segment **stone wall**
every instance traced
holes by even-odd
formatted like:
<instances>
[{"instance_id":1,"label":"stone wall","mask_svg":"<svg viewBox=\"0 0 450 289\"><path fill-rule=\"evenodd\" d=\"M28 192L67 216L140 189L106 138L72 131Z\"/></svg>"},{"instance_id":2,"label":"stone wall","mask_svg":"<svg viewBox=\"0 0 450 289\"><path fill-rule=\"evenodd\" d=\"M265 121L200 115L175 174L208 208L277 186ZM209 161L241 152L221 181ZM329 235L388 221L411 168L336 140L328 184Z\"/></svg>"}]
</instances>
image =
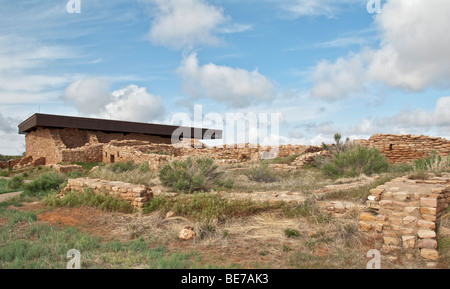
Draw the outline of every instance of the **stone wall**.
<instances>
[{"instance_id":1,"label":"stone wall","mask_svg":"<svg viewBox=\"0 0 450 289\"><path fill-rule=\"evenodd\" d=\"M38 128L26 135L26 157L33 157L34 159L45 158L46 164L68 163L73 162L101 162L103 159L103 146L112 141L140 141L155 144L170 144L170 138L133 133L129 134L113 133L108 134L103 132L87 131L67 128L63 129Z\"/></svg>"},{"instance_id":2,"label":"stone wall","mask_svg":"<svg viewBox=\"0 0 450 289\"><path fill-rule=\"evenodd\" d=\"M436 151L440 155L445 156L450 154L450 141L443 138L422 136L403 135L381 134L376 134L369 138L369 140L358 140L355 142L366 146L375 147L380 150L381 153L386 156L387 160L391 163L405 163L428 156L432 151Z\"/></svg>"},{"instance_id":3,"label":"stone wall","mask_svg":"<svg viewBox=\"0 0 450 289\"><path fill-rule=\"evenodd\" d=\"M61 149L61 157L60 162L65 163L89 163L102 162L103 144L95 144L87 146L78 148L70 149Z\"/></svg>"},{"instance_id":4,"label":"stone wall","mask_svg":"<svg viewBox=\"0 0 450 289\"><path fill-rule=\"evenodd\" d=\"M60 196L62 197L69 192L83 192L87 189L91 189L94 193L103 194L108 194L121 199L129 203L134 207L140 209L153 198L152 190L148 187L142 185L128 184L130 183L108 181L96 179L82 178L76 179L69 179L66 187L61 192Z\"/></svg>"},{"instance_id":5,"label":"stone wall","mask_svg":"<svg viewBox=\"0 0 450 289\"><path fill-rule=\"evenodd\" d=\"M165 157L155 157L154 155L177 157L211 157L222 162L237 162L256 161L260 159L277 157L282 158L292 155L307 153L296 160L296 164L306 164L312 162L316 155L321 155L323 150L321 146L282 145L275 147L245 144L216 147L208 147L202 146L194 148L191 140L175 145L170 144L171 139L140 134L130 134L108 133L70 129L53 129L40 128L26 135L26 157L31 157L35 159L44 158L46 164L82 162L103 162L108 163L131 160L137 163L166 160L171 158ZM441 155L450 155L450 141L445 139L422 136L379 134L373 136L368 140L356 140L355 142L363 145L377 148L384 154L390 163L400 163L409 162L429 155L432 150Z\"/></svg>"},{"instance_id":6,"label":"stone wall","mask_svg":"<svg viewBox=\"0 0 450 289\"><path fill-rule=\"evenodd\" d=\"M47 129L39 128L35 131L31 132L26 135L26 157L31 157L36 158L45 157L47 164L55 164L61 161L61 150L65 147L59 135L58 130L52 129Z\"/></svg>"},{"instance_id":7,"label":"stone wall","mask_svg":"<svg viewBox=\"0 0 450 289\"><path fill-rule=\"evenodd\" d=\"M271 151L271 147L267 147L247 144L219 147L208 147L196 148L184 145L180 146L176 145L158 144L154 144L149 142L135 141L113 141L103 146L103 162L108 163L119 161L127 161L131 160L137 163L141 163L157 159L163 159L167 160L175 157L179 158L194 157L210 157L219 160L234 160L242 162L261 159L261 157ZM319 151L324 150L320 147L295 145L297 146L285 145L273 151L278 153L278 157L281 158L292 155L301 154L307 151Z\"/></svg>"},{"instance_id":8,"label":"stone wall","mask_svg":"<svg viewBox=\"0 0 450 289\"><path fill-rule=\"evenodd\" d=\"M444 211L450 205L450 174L443 177L436 177L429 180L410 180L406 177L398 178L376 188L371 190L366 204L368 209L360 215L359 225L359 231L377 233L383 238L384 243L381 253L394 255L397 250L409 250L411 255L416 251L429 262L429 266L433 267L438 258L436 230L439 224L440 217Z\"/></svg>"}]
</instances>

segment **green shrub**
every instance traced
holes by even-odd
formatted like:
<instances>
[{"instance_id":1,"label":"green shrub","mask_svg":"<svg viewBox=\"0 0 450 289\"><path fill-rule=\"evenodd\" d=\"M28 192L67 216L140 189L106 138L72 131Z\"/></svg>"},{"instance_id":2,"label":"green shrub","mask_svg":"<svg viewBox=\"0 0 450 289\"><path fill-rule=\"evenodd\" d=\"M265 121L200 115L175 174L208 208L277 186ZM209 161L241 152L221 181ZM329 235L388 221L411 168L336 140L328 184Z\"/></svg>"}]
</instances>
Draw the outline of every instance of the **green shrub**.
<instances>
[{"instance_id":1,"label":"green shrub","mask_svg":"<svg viewBox=\"0 0 450 289\"><path fill-rule=\"evenodd\" d=\"M83 173L77 170L76 170L69 172L65 175L69 178L79 178L83 176Z\"/></svg>"},{"instance_id":2,"label":"green shrub","mask_svg":"<svg viewBox=\"0 0 450 289\"><path fill-rule=\"evenodd\" d=\"M136 166L133 161L130 161L126 162L118 162L108 166L108 169L115 173L120 173L134 170L136 167Z\"/></svg>"},{"instance_id":3,"label":"green shrub","mask_svg":"<svg viewBox=\"0 0 450 289\"><path fill-rule=\"evenodd\" d=\"M178 192L188 193L189 194L200 191L208 191L215 188L230 188L232 184L231 180L223 180L223 172L218 171L218 166L214 164L214 160L211 158L201 158L195 159L189 158L182 161L174 161L167 164L162 167L159 172L159 178L163 186L169 187Z\"/></svg>"},{"instance_id":4,"label":"green shrub","mask_svg":"<svg viewBox=\"0 0 450 289\"><path fill-rule=\"evenodd\" d=\"M447 157L443 157L439 155L434 151L432 151L429 156L414 161L413 166L415 171L429 171L437 173L439 172L446 171L450 169L450 157L446 156Z\"/></svg>"},{"instance_id":5,"label":"green shrub","mask_svg":"<svg viewBox=\"0 0 450 289\"><path fill-rule=\"evenodd\" d=\"M334 137L335 144L329 145L322 143L322 148L333 154L339 154L343 152L350 146L351 146L351 143L349 138L347 138L345 142L342 142L342 136L340 133L336 133L335 132Z\"/></svg>"},{"instance_id":6,"label":"green shrub","mask_svg":"<svg viewBox=\"0 0 450 289\"><path fill-rule=\"evenodd\" d=\"M138 168L139 172L144 173L146 173L150 171L149 163L147 162L145 162L141 164Z\"/></svg>"},{"instance_id":7,"label":"green shrub","mask_svg":"<svg viewBox=\"0 0 450 289\"><path fill-rule=\"evenodd\" d=\"M268 183L275 182L277 179L272 170L268 167L269 163L264 161L262 161L258 166L254 166L248 171L247 176L252 181Z\"/></svg>"},{"instance_id":8,"label":"green shrub","mask_svg":"<svg viewBox=\"0 0 450 289\"><path fill-rule=\"evenodd\" d=\"M24 221L28 221L30 223L31 223L37 220L37 216L32 212L21 212L13 210L14 211L9 212L9 216L8 223L9 226L13 226L16 222L17 223Z\"/></svg>"},{"instance_id":9,"label":"green shrub","mask_svg":"<svg viewBox=\"0 0 450 289\"><path fill-rule=\"evenodd\" d=\"M326 175L335 179L343 177L356 177L362 174L369 176L376 173L386 172L389 168L389 164L384 156L380 152L378 149L357 145L350 145L343 151L335 154L332 160L325 164L323 166L322 170Z\"/></svg>"},{"instance_id":10,"label":"green shrub","mask_svg":"<svg viewBox=\"0 0 450 289\"><path fill-rule=\"evenodd\" d=\"M8 175L8 171L2 170L0 168L0 177L8 177L9 173Z\"/></svg>"},{"instance_id":11,"label":"green shrub","mask_svg":"<svg viewBox=\"0 0 450 289\"><path fill-rule=\"evenodd\" d=\"M23 186L24 184L24 180L22 176L16 176L14 177L8 181L7 186L8 189L11 190L20 190Z\"/></svg>"},{"instance_id":12,"label":"green shrub","mask_svg":"<svg viewBox=\"0 0 450 289\"><path fill-rule=\"evenodd\" d=\"M77 162L72 164L78 165L82 167L83 167L84 172L88 172L94 168L95 167L104 165L104 163L97 163L99 162L91 163L87 163Z\"/></svg>"},{"instance_id":13,"label":"green shrub","mask_svg":"<svg viewBox=\"0 0 450 289\"><path fill-rule=\"evenodd\" d=\"M300 232L298 230L292 229L285 229L285 236L289 238L299 237L300 236Z\"/></svg>"},{"instance_id":14,"label":"green shrub","mask_svg":"<svg viewBox=\"0 0 450 289\"><path fill-rule=\"evenodd\" d=\"M37 196L41 196L45 195L52 190L58 190L62 184L66 181L66 178L62 175L58 173L53 171L53 172L44 173L40 177L29 183L24 184L24 195L30 196L32 197Z\"/></svg>"},{"instance_id":15,"label":"green shrub","mask_svg":"<svg viewBox=\"0 0 450 289\"><path fill-rule=\"evenodd\" d=\"M396 173L405 173L413 171L414 169L413 165L405 163L402 163L398 164L390 165L389 170L389 172Z\"/></svg>"},{"instance_id":16,"label":"green shrub","mask_svg":"<svg viewBox=\"0 0 450 289\"><path fill-rule=\"evenodd\" d=\"M294 207L290 206L285 206L281 209L284 215L289 218L303 217L311 221L317 223L328 223L331 219L330 214L324 213L322 209L318 206L314 200L308 200L303 203L299 205Z\"/></svg>"}]
</instances>

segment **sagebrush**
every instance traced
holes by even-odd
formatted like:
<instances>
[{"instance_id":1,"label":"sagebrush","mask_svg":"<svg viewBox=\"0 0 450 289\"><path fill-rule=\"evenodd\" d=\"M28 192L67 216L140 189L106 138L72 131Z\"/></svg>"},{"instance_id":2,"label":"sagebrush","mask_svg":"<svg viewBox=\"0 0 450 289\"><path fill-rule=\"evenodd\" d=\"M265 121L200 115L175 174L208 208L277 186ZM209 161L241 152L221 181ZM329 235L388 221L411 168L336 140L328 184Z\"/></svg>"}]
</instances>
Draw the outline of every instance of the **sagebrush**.
<instances>
[{"instance_id":1,"label":"sagebrush","mask_svg":"<svg viewBox=\"0 0 450 289\"><path fill-rule=\"evenodd\" d=\"M345 149L339 153L335 153L330 161L323 165L322 170L326 175L335 179L345 177L356 177L362 174L369 176L380 173L386 172L389 168L389 164L385 157L382 155L378 149L364 146L351 144L353 145L347 145Z\"/></svg>"},{"instance_id":2,"label":"sagebrush","mask_svg":"<svg viewBox=\"0 0 450 289\"><path fill-rule=\"evenodd\" d=\"M196 159L188 158L184 160L173 161L163 166L159 172L159 177L162 185L170 188L177 192L187 193L189 194L200 191L209 191L213 189L231 188L233 182L229 179L224 179L224 173L218 169L218 166L214 164L214 160L211 158L200 158Z\"/></svg>"}]
</instances>

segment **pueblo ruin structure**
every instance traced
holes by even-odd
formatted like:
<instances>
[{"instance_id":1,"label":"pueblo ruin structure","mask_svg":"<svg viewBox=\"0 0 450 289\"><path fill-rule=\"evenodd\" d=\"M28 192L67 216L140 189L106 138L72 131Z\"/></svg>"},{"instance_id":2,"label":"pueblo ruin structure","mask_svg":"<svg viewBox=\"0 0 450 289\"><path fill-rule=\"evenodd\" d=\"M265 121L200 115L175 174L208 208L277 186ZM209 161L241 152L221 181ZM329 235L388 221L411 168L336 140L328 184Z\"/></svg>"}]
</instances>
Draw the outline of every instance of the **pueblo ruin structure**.
<instances>
[{"instance_id":1,"label":"pueblo ruin structure","mask_svg":"<svg viewBox=\"0 0 450 289\"><path fill-rule=\"evenodd\" d=\"M157 169L160 164L175 158L192 156L211 157L222 163L239 162L275 157L281 158L293 155L300 155L288 169L312 163L317 155L323 155L328 153L320 146L290 145L280 145L274 150L269 146L263 146L252 144L245 144L216 147L207 147L198 140L207 139L222 139L222 131L202 128L182 127L143 123L41 114L35 114L19 125L19 134L26 134L26 154L24 158L7 163L0 163L0 168L63 164L104 162L111 163L122 161L133 161L138 164L148 162L151 168ZM355 140L355 143L379 149L390 163L409 163L417 159L427 156L433 151L440 155L445 156L450 154L450 141L443 138L422 136L383 134L377 134L366 140ZM174 140L180 142L174 145Z\"/></svg>"},{"instance_id":2,"label":"pueblo ruin structure","mask_svg":"<svg viewBox=\"0 0 450 289\"><path fill-rule=\"evenodd\" d=\"M110 120L39 114L35 114L19 125L19 134L26 134L26 156L16 165L48 165L62 163L74 163L81 162L85 163L106 162L112 163L129 158L134 159L125 151L117 148L130 147L138 145L171 145L173 137L178 141L187 136L192 140L201 139L220 139L223 131L217 130L210 130L202 128L184 127ZM138 151L132 154L139 155ZM122 151L124 155L120 156Z\"/></svg>"}]
</instances>

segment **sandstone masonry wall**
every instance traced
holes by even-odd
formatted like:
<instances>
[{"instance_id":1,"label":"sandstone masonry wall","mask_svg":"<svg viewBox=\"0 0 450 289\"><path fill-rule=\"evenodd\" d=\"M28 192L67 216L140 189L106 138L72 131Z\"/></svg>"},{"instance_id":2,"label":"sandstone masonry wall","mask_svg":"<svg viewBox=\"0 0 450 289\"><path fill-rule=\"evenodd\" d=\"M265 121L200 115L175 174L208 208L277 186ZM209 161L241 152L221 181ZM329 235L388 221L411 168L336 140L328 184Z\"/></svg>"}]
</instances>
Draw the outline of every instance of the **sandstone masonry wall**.
<instances>
[{"instance_id":1,"label":"sandstone masonry wall","mask_svg":"<svg viewBox=\"0 0 450 289\"><path fill-rule=\"evenodd\" d=\"M359 227L359 231L368 232L372 232L378 234L383 238L384 242L382 253L389 254L401 249L413 251L419 250L421 256L431 263L429 263L430 267L436 266L434 262L438 260L436 232L441 215L450 203L450 174L444 177L427 180L410 180L406 177L395 179L370 191L371 194L366 203L368 210L360 215Z\"/></svg>"},{"instance_id":2,"label":"sandstone masonry wall","mask_svg":"<svg viewBox=\"0 0 450 289\"><path fill-rule=\"evenodd\" d=\"M386 156L387 160L391 163L405 163L428 156L433 151L435 151L442 156L446 156L450 154L450 141L443 138L420 136L403 135L383 134L376 134L369 138L369 140L357 140L356 142L366 146L375 147L380 150L381 153Z\"/></svg>"},{"instance_id":3,"label":"sandstone masonry wall","mask_svg":"<svg viewBox=\"0 0 450 289\"><path fill-rule=\"evenodd\" d=\"M46 163L55 164L61 161L61 149L65 148L61 140L57 131L52 129L47 129L39 128L35 131L31 132L26 135L26 157L31 157L36 158L45 157Z\"/></svg>"},{"instance_id":4,"label":"sandstone masonry wall","mask_svg":"<svg viewBox=\"0 0 450 289\"><path fill-rule=\"evenodd\" d=\"M67 185L61 192L60 196L64 197L65 194L69 192L83 192L87 189L91 189L94 193L103 194L108 194L119 198L129 203L134 207L141 209L145 203L149 202L153 196L152 190L148 187L142 185L128 184L130 183L108 181L96 179L82 178L76 179L69 179Z\"/></svg>"},{"instance_id":5,"label":"sandstone masonry wall","mask_svg":"<svg viewBox=\"0 0 450 289\"><path fill-rule=\"evenodd\" d=\"M153 143L137 141L113 141L103 147L103 162L109 163L117 161L127 161L131 160L136 163L140 163L148 161L158 161L160 162L168 160L174 157L180 158L195 157L211 157L222 162L258 160L266 154L270 154L272 148L254 145L246 144L221 147L209 147L195 148L185 144L181 145L153 144ZM281 146L276 150L272 151L278 153L278 157L282 158L290 155L301 154L308 150L313 151L322 151L321 147L295 145L297 146L286 145L288 146Z\"/></svg>"},{"instance_id":6,"label":"sandstone masonry wall","mask_svg":"<svg viewBox=\"0 0 450 289\"><path fill-rule=\"evenodd\" d=\"M323 154L323 149L319 146L287 145L281 145L277 148L273 147L247 144L238 144L230 146L216 147L193 147L194 142L186 141L176 145L170 144L171 139L140 134L130 134L108 133L70 129L55 129L40 128L26 135L26 157L31 157L35 160L45 158L43 164L49 164L83 162L103 162L108 163L131 160L137 163L149 162L154 168L160 163L174 157L211 157L223 163L242 162L277 157L282 158L293 155L306 153L295 161L295 165L307 164L313 161L315 156ZM445 139L422 136L379 134L373 136L368 140L358 140L354 142L367 146L375 147L383 153L390 163L396 163L411 162L416 159L425 157L434 151L443 156L450 154L450 141Z\"/></svg>"},{"instance_id":7,"label":"sandstone masonry wall","mask_svg":"<svg viewBox=\"0 0 450 289\"><path fill-rule=\"evenodd\" d=\"M66 128L62 129L38 128L38 129L26 135L26 157L31 157L35 159L39 159L41 164L44 157L44 164L50 164L78 162L103 162L103 146L112 141L138 141L155 144L169 144L171 140L166 138L141 134L135 134L107 133Z\"/></svg>"},{"instance_id":8,"label":"sandstone masonry wall","mask_svg":"<svg viewBox=\"0 0 450 289\"><path fill-rule=\"evenodd\" d=\"M71 149L63 149L61 152L61 163L89 163L102 162L102 158L103 146L102 144L96 144L83 147Z\"/></svg>"}]
</instances>

